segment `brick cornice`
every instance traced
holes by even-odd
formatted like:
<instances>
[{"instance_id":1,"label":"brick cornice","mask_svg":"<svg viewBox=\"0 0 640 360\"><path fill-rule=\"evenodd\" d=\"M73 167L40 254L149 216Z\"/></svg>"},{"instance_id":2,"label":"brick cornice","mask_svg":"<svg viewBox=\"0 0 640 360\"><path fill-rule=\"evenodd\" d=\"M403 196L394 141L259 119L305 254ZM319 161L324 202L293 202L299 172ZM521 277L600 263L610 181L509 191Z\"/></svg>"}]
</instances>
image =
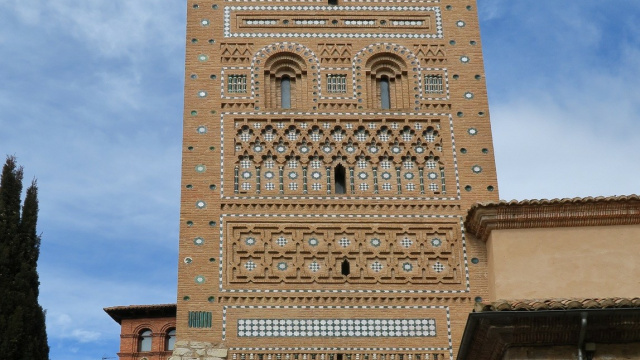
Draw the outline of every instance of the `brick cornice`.
<instances>
[{"instance_id":1,"label":"brick cornice","mask_svg":"<svg viewBox=\"0 0 640 360\"><path fill-rule=\"evenodd\" d=\"M540 228L563 227L626 225L640 224L640 197L636 195L628 196L542 200L528 200L520 201L484 203L474 205L470 210L465 221L466 230L485 242L493 230Z\"/></svg>"}]
</instances>

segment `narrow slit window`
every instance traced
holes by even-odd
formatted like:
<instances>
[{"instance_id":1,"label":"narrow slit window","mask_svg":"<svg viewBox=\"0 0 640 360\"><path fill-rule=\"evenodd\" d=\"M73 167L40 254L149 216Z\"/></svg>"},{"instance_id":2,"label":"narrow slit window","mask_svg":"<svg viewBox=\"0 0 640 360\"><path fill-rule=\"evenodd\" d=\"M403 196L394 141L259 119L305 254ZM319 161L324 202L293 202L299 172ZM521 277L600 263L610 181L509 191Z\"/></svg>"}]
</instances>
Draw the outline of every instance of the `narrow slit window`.
<instances>
[{"instance_id":1,"label":"narrow slit window","mask_svg":"<svg viewBox=\"0 0 640 360\"><path fill-rule=\"evenodd\" d=\"M390 89L389 78L385 76L379 80L380 99L381 103L381 108L384 109L390 109L391 106L390 101Z\"/></svg>"},{"instance_id":2,"label":"narrow slit window","mask_svg":"<svg viewBox=\"0 0 640 360\"><path fill-rule=\"evenodd\" d=\"M442 75L426 75L424 81L425 79L425 94L442 94L444 91L443 83L443 79Z\"/></svg>"},{"instance_id":3,"label":"narrow slit window","mask_svg":"<svg viewBox=\"0 0 640 360\"><path fill-rule=\"evenodd\" d=\"M227 93L247 93L247 75L229 75L228 80Z\"/></svg>"},{"instance_id":4,"label":"narrow slit window","mask_svg":"<svg viewBox=\"0 0 640 360\"><path fill-rule=\"evenodd\" d=\"M335 194L345 194L346 192L346 172L345 168L341 165L340 164L335 167L334 177L335 187Z\"/></svg>"},{"instance_id":5,"label":"narrow slit window","mask_svg":"<svg viewBox=\"0 0 640 360\"><path fill-rule=\"evenodd\" d=\"M346 93L346 75L340 74L328 74L326 79L327 85L326 89L328 93Z\"/></svg>"},{"instance_id":6,"label":"narrow slit window","mask_svg":"<svg viewBox=\"0 0 640 360\"><path fill-rule=\"evenodd\" d=\"M350 274L350 264L348 260L346 259L345 258L341 265L341 271L342 275L347 276ZM340 355L339 353L339 359L340 357L341 353Z\"/></svg>"},{"instance_id":7,"label":"narrow slit window","mask_svg":"<svg viewBox=\"0 0 640 360\"><path fill-rule=\"evenodd\" d=\"M291 81L289 77L290 76L283 76L281 80L281 90L281 108L284 109L290 109L291 107Z\"/></svg>"}]
</instances>

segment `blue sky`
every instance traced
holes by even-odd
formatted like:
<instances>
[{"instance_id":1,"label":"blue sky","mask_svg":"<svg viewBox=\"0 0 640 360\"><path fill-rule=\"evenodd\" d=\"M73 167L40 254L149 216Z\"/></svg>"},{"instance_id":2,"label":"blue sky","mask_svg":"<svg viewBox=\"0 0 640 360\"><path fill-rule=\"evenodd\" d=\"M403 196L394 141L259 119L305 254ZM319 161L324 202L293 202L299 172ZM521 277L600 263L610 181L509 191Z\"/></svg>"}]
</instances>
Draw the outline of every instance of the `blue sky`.
<instances>
[{"instance_id":1,"label":"blue sky","mask_svg":"<svg viewBox=\"0 0 640 360\"><path fill-rule=\"evenodd\" d=\"M43 234L40 264L41 303L46 310L52 360L86 360L116 355L119 341L119 326L102 311L103 306L175 302L179 208L185 2L160 0L133 1L115 0L52 0L35 3L23 0L0 0L0 154L16 154L27 178L38 177L41 210L38 230ZM480 15L501 199L518 199L630 194L638 191L640 140L640 2L625 0L596 1L592 0L479 0Z\"/></svg>"}]
</instances>

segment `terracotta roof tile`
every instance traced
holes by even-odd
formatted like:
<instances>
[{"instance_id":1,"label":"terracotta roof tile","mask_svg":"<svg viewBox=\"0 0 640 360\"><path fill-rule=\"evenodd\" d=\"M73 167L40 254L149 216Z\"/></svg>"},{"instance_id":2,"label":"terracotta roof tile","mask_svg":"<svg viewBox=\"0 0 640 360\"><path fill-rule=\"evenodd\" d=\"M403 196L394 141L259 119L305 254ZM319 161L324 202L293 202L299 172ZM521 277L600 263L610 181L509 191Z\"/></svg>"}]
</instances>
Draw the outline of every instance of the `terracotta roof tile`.
<instances>
[{"instance_id":1,"label":"terracotta roof tile","mask_svg":"<svg viewBox=\"0 0 640 360\"><path fill-rule=\"evenodd\" d=\"M603 299L556 299L534 300L500 300L493 302L487 302L477 303L473 312L521 311L536 311L559 310L574 310L597 309L624 308L640 308L640 298L605 298Z\"/></svg>"},{"instance_id":2,"label":"terracotta roof tile","mask_svg":"<svg viewBox=\"0 0 640 360\"><path fill-rule=\"evenodd\" d=\"M603 196L591 197L584 197L544 199L506 200L483 202L477 203L471 207L470 211L472 211L476 208L481 207L510 206L533 205L551 205L574 204L582 204L604 202L636 201L640 201L640 195L633 194L629 195L625 195L604 197Z\"/></svg>"},{"instance_id":3,"label":"terracotta roof tile","mask_svg":"<svg viewBox=\"0 0 640 360\"><path fill-rule=\"evenodd\" d=\"M140 318L147 317L175 317L177 308L176 304L154 304L150 305L137 305L119 306L104 308L103 310L113 319L120 324L122 319Z\"/></svg>"},{"instance_id":4,"label":"terracotta roof tile","mask_svg":"<svg viewBox=\"0 0 640 360\"><path fill-rule=\"evenodd\" d=\"M626 196L596 197L557 199L487 202L479 203L472 206L467 215L465 227L468 232L485 241L493 230L560 227L624 225L640 224L640 196L636 195Z\"/></svg>"},{"instance_id":5,"label":"terracotta roof tile","mask_svg":"<svg viewBox=\"0 0 640 360\"><path fill-rule=\"evenodd\" d=\"M134 305L120 306L110 307L104 308L104 311L111 311L132 310L142 310L171 309L175 309L177 304L151 304L149 305Z\"/></svg>"}]
</instances>

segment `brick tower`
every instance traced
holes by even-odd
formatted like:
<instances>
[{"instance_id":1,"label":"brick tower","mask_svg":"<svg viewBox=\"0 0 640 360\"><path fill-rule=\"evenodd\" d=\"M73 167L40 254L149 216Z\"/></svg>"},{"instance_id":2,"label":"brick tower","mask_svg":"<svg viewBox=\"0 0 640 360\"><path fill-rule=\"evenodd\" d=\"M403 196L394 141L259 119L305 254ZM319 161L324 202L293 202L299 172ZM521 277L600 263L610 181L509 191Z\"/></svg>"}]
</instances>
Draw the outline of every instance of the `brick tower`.
<instances>
[{"instance_id":1,"label":"brick tower","mask_svg":"<svg viewBox=\"0 0 640 360\"><path fill-rule=\"evenodd\" d=\"M214 347L216 356L237 360L411 360L454 359L469 311L487 292L485 244L465 235L462 221L473 203L498 199L498 195L476 4L474 0L188 0L177 335L179 346Z\"/></svg>"}]
</instances>

